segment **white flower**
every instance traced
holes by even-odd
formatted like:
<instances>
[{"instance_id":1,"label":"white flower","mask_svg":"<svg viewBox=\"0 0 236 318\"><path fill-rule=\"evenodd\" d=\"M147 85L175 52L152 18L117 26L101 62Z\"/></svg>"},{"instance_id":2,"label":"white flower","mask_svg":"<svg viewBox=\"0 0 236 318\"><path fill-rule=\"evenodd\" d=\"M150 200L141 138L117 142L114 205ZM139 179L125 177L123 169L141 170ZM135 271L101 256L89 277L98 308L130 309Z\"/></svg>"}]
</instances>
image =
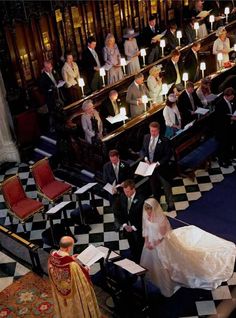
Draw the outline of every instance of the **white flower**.
<instances>
[{"instance_id":1,"label":"white flower","mask_svg":"<svg viewBox=\"0 0 236 318\"><path fill-rule=\"evenodd\" d=\"M32 302L32 301L34 297L33 293L31 292L29 292L25 291L27 292L22 292L19 296L20 303L21 302Z\"/></svg>"}]
</instances>

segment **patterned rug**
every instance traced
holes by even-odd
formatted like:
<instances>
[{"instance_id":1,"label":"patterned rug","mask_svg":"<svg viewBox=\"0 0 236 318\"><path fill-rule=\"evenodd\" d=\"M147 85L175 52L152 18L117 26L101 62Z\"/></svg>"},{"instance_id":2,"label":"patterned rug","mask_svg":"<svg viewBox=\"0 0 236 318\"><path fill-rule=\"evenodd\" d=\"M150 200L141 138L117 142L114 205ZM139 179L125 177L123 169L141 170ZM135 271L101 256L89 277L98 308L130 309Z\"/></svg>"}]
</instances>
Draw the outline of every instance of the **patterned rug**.
<instances>
[{"instance_id":1,"label":"patterned rug","mask_svg":"<svg viewBox=\"0 0 236 318\"><path fill-rule=\"evenodd\" d=\"M53 302L50 284L48 278L43 278L32 272L30 272L24 276L16 281L0 293L0 317L3 318L20 318L18 317L35 318L43 317L48 318L56 318L54 313ZM101 311L105 317L112 317L112 314L106 306L105 303L106 300L109 295L99 288L95 286L95 291L100 307Z\"/></svg>"}]
</instances>

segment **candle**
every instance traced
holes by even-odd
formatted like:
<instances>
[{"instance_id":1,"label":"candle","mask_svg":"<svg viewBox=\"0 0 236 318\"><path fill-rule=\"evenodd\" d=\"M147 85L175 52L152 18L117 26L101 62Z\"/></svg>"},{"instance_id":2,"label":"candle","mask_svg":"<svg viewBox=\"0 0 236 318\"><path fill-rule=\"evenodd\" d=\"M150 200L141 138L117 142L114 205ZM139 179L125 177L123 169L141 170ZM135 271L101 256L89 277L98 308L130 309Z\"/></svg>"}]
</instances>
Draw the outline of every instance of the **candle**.
<instances>
[{"instance_id":1,"label":"candle","mask_svg":"<svg viewBox=\"0 0 236 318\"><path fill-rule=\"evenodd\" d=\"M141 49L140 52L140 54L143 58L143 66L145 66L145 62L146 50L145 49Z\"/></svg>"},{"instance_id":2,"label":"candle","mask_svg":"<svg viewBox=\"0 0 236 318\"><path fill-rule=\"evenodd\" d=\"M161 39L160 42L160 46L162 50L162 58L164 55L164 48L166 44L164 39Z\"/></svg>"},{"instance_id":3,"label":"candle","mask_svg":"<svg viewBox=\"0 0 236 318\"><path fill-rule=\"evenodd\" d=\"M79 87L81 87L82 95L82 97L85 97L84 93L84 89L85 83L83 78L79 78L78 83Z\"/></svg>"},{"instance_id":4,"label":"candle","mask_svg":"<svg viewBox=\"0 0 236 318\"><path fill-rule=\"evenodd\" d=\"M181 46L181 45L182 31L178 30L176 34L177 39L178 37L179 46Z\"/></svg>"},{"instance_id":5,"label":"candle","mask_svg":"<svg viewBox=\"0 0 236 318\"><path fill-rule=\"evenodd\" d=\"M125 107L121 107L120 110L120 115L123 116L121 117L126 116L126 108ZM125 119L123 119L123 123L125 126Z\"/></svg>"},{"instance_id":6,"label":"candle","mask_svg":"<svg viewBox=\"0 0 236 318\"><path fill-rule=\"evenodd\" d=\"M147 107L148 99L147 95L142 95L141 99L143 104L144 104L144 111L146 112L147 111Z\"/></svg>"},{"instance_id":7,"label":"candle","mask_svg":"<svg viewBox=\"0 0 236 318\"><path fill-rule=\"evenodd\" d=\"M194 22L194 29L196 33L196 40L198 38L198 34L199 24L198 22Z\"/></svg>"},{"instance_id":8,"label":"candle","mask_svg":"<svg viewBox=\"0 0 236 318\"><path fill-rule=\"evenodd\" d=\"M205 62L201 62L200 65L200 69L202 72L202 78L204 78L204 72L206 69L206 63Z\"/></svg>"},{"instance_id":9,"label":"candle","mask_svg":"<svg viewBox=\"0 0 236 318\"><path fill-rule=\"evenodd\" d=\"M213 24L215 20L215 16L214 15L210 15L209 17L209 21L211 25L211 30L209 31L213 32Z\"/></svg>"},{"instance_id":10,"label":"candle","mask_svg":"<svg viewBox=\"0 0 236 318\"><path fill-rule=\"evenodd\" d=\"M236 45L235 43L233 48L236 53Z\"/></svg>"},{"instance_id":11,"label":"candle","mask_svg":"<svg viewBox=\"0 0 236 318\"><path fill-rule=\"evenodd\" d=\"M105 77L106 73L104 68L100 68L99 73L102 78L103 84L103 88L105 85Z\"/></svg>"},{"instance_id":12,"label":"candle","mask_svg":"<svg viewBox=\"0 0 236 318\"><path fill-rule=\"evenodd\" d=\"M169 88L168 90L168 85L165 83L163 83L162 86L162 95L164 95L165 100L167 96L167 95Z\"/></svg>"},{"instance_id":13,"label":"candle","mask_svg":"<svg viewBox=\"0 0 236 318\"><path fill-rule=\"evenodd\" d=\"M228 16L230 12L230 11L229 7L225 7L224 14L225 12L226 18L226 25L228 22Z\"/></svg>"},{"instance_id":14,"label":"candle","mask_svg":"<svg viewBox=\"0 0 236 318\"><path fill-rule=\"evenodd\" d=\"M218 60L220 71L222 68L223 54L223 52L222 54L221 52L217 54L217 62Z\"/></svg>"},{"instance_id":15,"label":"candle","mask_svg":"<svg viewBox=\"0 0 236 318\"><path fill-rule=\"evenodd\" d=\"M184 81L184 85L186 89L186 84L188 80L188 73L184 72L186 73L183 73L182 80Z\"/></svg>"},{"instance_id":16,"label":"candle","mask_svg":"<svg viewBox=\"0 0 236 318\"><path fill-rule=\"evenodd\" d=\"M120 61L120 63L123 68L124 75L126 75L126 70L125 66L127 65L126 60L125 58L121 58Z\"/></svg>"}]
</instances>

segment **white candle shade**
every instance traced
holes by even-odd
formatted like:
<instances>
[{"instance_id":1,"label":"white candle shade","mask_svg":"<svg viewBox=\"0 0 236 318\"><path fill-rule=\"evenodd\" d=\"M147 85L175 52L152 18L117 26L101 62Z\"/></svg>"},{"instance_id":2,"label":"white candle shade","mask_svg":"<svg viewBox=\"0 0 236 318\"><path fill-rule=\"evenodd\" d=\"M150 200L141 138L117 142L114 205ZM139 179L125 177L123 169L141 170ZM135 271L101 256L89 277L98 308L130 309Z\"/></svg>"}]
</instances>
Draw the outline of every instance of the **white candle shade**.
<instances>
[{"instance_id":1,"label":"white candle shade","mask_svg":"<svg viewBox=\"0 0 236 318\"><path fill-rule=\"evenodd\" d=\"M162 94L165 95L168 93L168 85L165 83L163 83L162 86Z\"/></svg>"},{"instance_id":2,"label":"white candle shade","mask_svg":"<svg viewBox=\"0 0 236 318\"><path fill-rule=\"evenodd\" d=\"M233 48L236 53L236 45L235 43Z\"/></svg>"},{"instance_id":3,"label":"white candle shade","mask_svg":"<svg viewBox=\"0 0 236 318\"><path fill-rule=\"evenodd\" d=\"M206 63L205 62L201 62L200 65L200 70L202 71L206 70Z\"/></svg>"},{"instance_id":4,"label":"white candle shade","mask_svg":"<svg viewBox=\"0 0 236 318\"><path fill-rule=\"evenodd\" d=\"M163 48L164 48L166 44L164 39L163 39L161 40L160 41L160 47Z\"/></svg>"},{"instance_id":5,"label":"white candle shade","mask_svg":"<svg viewBox=\"0 0 236 318\"><path fill-rule=\"evenodd\" d=\"M188 81L188 73L183 73L182 79L184 80L182 81L186 81L184 82Z\"/></svg>"},{"instance_id":6,"label":"white candle shade","mask_svg":"<svg viewBox=\"0 0 236 318\"><path fill-rule=\"evenodd\" d=\"M120 61L120 65L122 66L126 66L127 62L126 64L126 59L125 58L121 58Z\"/></svg>"},{"instance_id":7,"label":"white candle shade","mask_svg":"<svg viewBox=\"0 0 236 318\"><path fill-rule=\"evenodd\" d=\"M141 57L142 56L146 56L146 50L145 49L141 49L140 52Z\"/></svg>"},{"instance_id":8,"label":"white candle shade","mask_svg":"<svg viewBox=\"0 0 236 318\"><path fill-rule=\"evenodd\" d=\"M199 29L199 23L198 22L194 22L194 29L197 30Z\"/></svg>"},{"instance_id":9,"label":"white candle shade","mask_svg":"<svg viewBox=\"0 0 236 318\"><path fill-rule=\"evenodd\" d=\"M85 85L85 83L83 78L79 78L78 84L80 87L84 87Z\"/></svg>"},{"instance_id":10,"label":"white candle shade","mask_svg":"<svg viewBox=\"0 0 236 318\"><path fill-rule=\"evenodd\" d=\"M182 38L182 31L178 30L180 31L177 31L176 36L179 40L180 39Z\"/></svg>"},{"instance_id":11,"label":"white candle shade","mask_svg":"<svg viewBox=\"0 0 236 318\"><path fill-rule=\"evenodd\" d=\"M104 68L100 68L99 72L100 76L105 76L106 74L105 69Z\"/></svg>"},{"instance_id":12,"label":"white candle shade","mask_svg":"<svg viewBox=\"0 0 236 318\"><path fill-rule=\"evenodd\" d=\"M147 95L142 95L141 99L142 101L142 103L147 104L148 103L148 99Z\"/></svg>"},{"instance_id":13,"label":"white candle shade","mask_svg":"<svg viewBox=\"0 0 236 318\"><path fill-rule=\"evenodd\" d=\"M209 22L211 23L215 22L215 16L214 15L210 15L209 18Z\"/></svg>"},{"instance_id":14,"label":"white candle shade","mask_svg":"<svg viewBox=\"0 0 236 318\"><path fill-rule=\"evenodd\" d=\"M120 115L125 116L126 116L126 111L125 107L121 107L120 110Z\"/></svg>"},{"instance_id":15,"label":"white candle shade","mask_svg":"<svg viewBox=\"0 0 236 318\"><path fill-rule=\"evenodd\" d=\"M219 61L223 61L223 54L222 53L218 53L217 56L217 60Z\"/></svg>"},{"instance_id":16,"label":"white candle shade","mask_svg":"<svg viewBox=\"0 0 236 318\"><path fill-rule=\"evenodd\" d=\"M229 7L225 7L224 13L226 14L224 15L229 15L230 11Z\"/></svg>"}]
</instances>

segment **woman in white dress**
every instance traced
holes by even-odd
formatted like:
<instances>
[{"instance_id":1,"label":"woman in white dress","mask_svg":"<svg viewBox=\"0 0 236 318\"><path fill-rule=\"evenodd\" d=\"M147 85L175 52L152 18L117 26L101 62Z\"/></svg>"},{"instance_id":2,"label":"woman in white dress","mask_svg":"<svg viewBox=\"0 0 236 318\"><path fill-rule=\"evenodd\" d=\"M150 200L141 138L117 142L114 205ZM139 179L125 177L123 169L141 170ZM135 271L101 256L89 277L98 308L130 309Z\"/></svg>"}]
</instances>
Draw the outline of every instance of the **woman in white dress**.
<instances>
[{"instance_id":1,"label":"woman in white dress","mask_svg":"<svg viewBox=\"0 0 236 318\"><path fill-rule=\"evenodd\" d=\"M154 66L150 69L149 74L147 81L147 85L149 90L149 95L151 99L153 104L160 103L163 101L163 96L161 95L162 87L162 80L159 75L161 71L162 65L156 65L158 66Z\"/></svg>"},{"instance_id":2,"label":"woman in white dress","mask_svg":"<svg viewBox=\"0 0 236 318\"><path fill-rule=\"evenodd\" d=\"M172 138L181 127L181 118L180 113L176 104L177 99L175 94L173 93L169 95L167 101L166 100L166 105L163 110L163 116L165 120L166 129L165 133L165 137L170 138Z\"/></svg>"},{"instance_id":3,"label":"woman in white dress","mask_svg":"<svg viewBox=\"0 0 236 318\"><path fill-rule=\"evenodd\" d=\"M197 227L191 225L182 227L172 230L170 225L158 202L153 198L149 198L144 202L143 213L143 234L145 241L141 257L140 264L147 269L146 278L159 288L162 294L167 297L172 296L181 286L189 288L200 288L210 290L217 288L222 282L230 279L234 271L234 267L236 252L235 244L204 231Z\"/></svg>"},{"instance_id":4,"label":"woman in white dress","mask_svg":"<svg viewBox=\"0 0 236 318\"><path fill-rule=\"evenodd\" d=\"M213 48L213 54L216 55L216 60L217 58L218 53L222 53L223 61L222 59L222 64L223 66L224 62L228 62L229 60L230 45L230 41L228 37L227 36L227 32L225 28L226 27L219 27L217 30L216 35L219 37L214 41ZM221 67L220 61L219 63L217 60L217 68L220 69Z\"/></svg>"},{"instance_id":5,"label":"woman in white dress","mask_svg":"<svg viewBox=\"0 0 236 318\"><path fill-rule=\"evenodd\" d=\"M104 68L107 72L108 70L108 84L112 84L118 81L119 80L123 79L124 76L123 73L120 63L121 56L113 34L109 33L106 38L105 41L105 46L103 49L103 56L105 64Z\"/></svg>"},{"instance_id":6,"label":"woman in white dress","mask_svg":"<svg viewBox=\"0 0 236 318\"><path fill-rule=\"evenodd\" d=\"M140 52L135 37L139 35L139 33L135 33L133 29L127 29L127 33L122 36L126 39L124 43L124 51L127 58L128 63L127 67L127 71L128 75L134 74L140 72L140 67L139 58Z\"/></svg>"}]
</instances>

